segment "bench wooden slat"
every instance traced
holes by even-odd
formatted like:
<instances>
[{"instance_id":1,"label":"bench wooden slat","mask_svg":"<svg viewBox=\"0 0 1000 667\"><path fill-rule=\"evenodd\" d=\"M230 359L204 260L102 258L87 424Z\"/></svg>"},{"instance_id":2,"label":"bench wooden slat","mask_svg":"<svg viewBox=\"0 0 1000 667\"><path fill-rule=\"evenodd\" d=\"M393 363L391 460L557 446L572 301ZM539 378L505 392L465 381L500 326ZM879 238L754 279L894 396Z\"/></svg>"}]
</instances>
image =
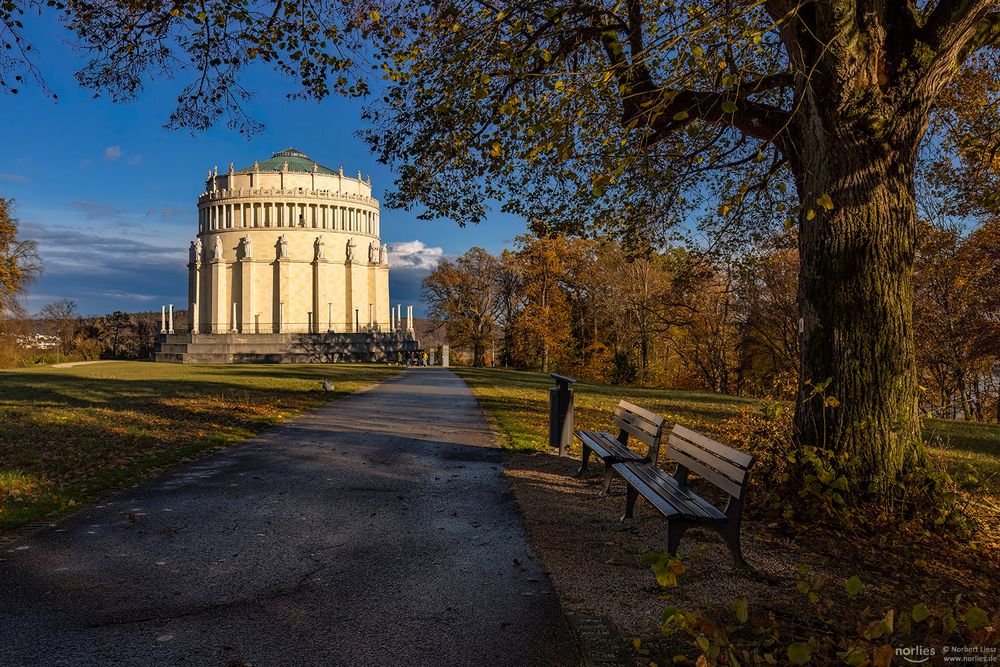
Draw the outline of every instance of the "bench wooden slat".
<instances>
[{"instance_id":1,"label":"bench wooden slat","mask_svg":"<svg viewBox=\"0 0 1000 667\"><path fill-rule=\"evenodd\" d=\"M624 430L632 436L646 444L649 447L653 447L659 438L656 434L651 434L627 421L615 417L613 421L620 428Z\"/></svg>"},{"instance_id":2,"label":"bench wooden slat","mask_svg":"<svg viewBox=\"0 0 1000 667\"><path fill-rule=\"evenodd\" d=\"M649 490L662 496L678 509L680 514L691 520L712 521L725 520L725 515L712 505L689 490L680 486L676 480L660 468L636 463L622 463L617 465L616 470L620 472L626 468L635 479L646 484ZM646 497L646 492L640 492Z\"/></svg>"},{"instance_id":3,"label":"bench wooden slat","mask_svg":"<svg viewBox=\"0 0 1000 667\"><path fill-rule=\"evenodd\" d=\"M642 495L661 513L668 518L679 517L688 518L693 516L681 502L676 504L662 494L658 493L642 478L638 476L635 463L630 466L624 463L614 465L615 470L628 484Z\"/></svg>"},{"instance_id":4,"label":"bench wooden slat","mask_svg":"<svg viewBox=\"0 0 1000 667\"><path fill-rule=\"evenodd\" d=\"M736 498L740 498L742 493L742 486L719 472L709 467L699 460L692 457L686 453L676 449L670 449L668 453L670 457L679 464Z\"/></svg>"},{"instance_id":5,"label":"bench wooden slat","mask_svg":"<svg viewBox=\"0 0 1000 667\"><path fill-rule=\"evenodd\" d=\"M682 438L691 442L723 459L730 461L739 467L744 469L748 468L754 457L711 439L676 423L673 429L673 433Z\"/></svg>"},{"instance_id":6,"label":"bench wooden slat","mask_svg":"<svg viewBox=\"0 0 1000 667\"><path fill-rule=\"evenodd\" d=\"M619 408L623 408L628 411L638 415L642 417L658 428L665 422L665 419L661 416L640 406L625 400L621 400L618 405Z\"/></svg>"},{"instance_id":7,"label":"bench wooden slat","mask_svg":"<svg viewBox=\"0 0 1000 667\"><path fill-rule=\"evenodd\" d=\"M642 460L643 456L623 446L609 433L605 432L587 431L579 430L574 433L596 454L603 459L610 458L618 460Z\"/></svg>"},{"instance_id":8,"label":"bench wooden slat","mask_svg":"<svg viewBox=\"0 0 1000 667\"><path fill-rule=\"evenodd\" d=\"M668 440L668 455L673 457L673 452L682 452L716 470L738 484L742 484L746 478L747 472L745 468L740 468L726 460L713 455L691 443L672 434Z\"/></svg>"},{"instance_id":9,"label":"bench wooden slat","mask_svg":"<svg viewBox=\"0 0 1000 667\"><path fill-rule=\"evenodd\" d=\"M652 435L654 435L662 431L663 424L663 420L656 421L652 421L641 415L630 412L620 405L613 410L613 417L626 421L632 424L636 427Z\"/></svg>"}]
</instances>

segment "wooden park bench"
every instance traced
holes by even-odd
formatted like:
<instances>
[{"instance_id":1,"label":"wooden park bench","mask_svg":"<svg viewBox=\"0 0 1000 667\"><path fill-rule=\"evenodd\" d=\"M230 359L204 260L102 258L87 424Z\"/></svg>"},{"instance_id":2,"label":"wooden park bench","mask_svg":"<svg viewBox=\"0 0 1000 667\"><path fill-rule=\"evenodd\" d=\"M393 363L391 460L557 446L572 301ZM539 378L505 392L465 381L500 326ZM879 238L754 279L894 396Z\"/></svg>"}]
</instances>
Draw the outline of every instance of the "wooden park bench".
<instances>
[{"instance_id":1,"label":"wooden park bench","mask_svg":"<svg viewBox=\"0 0 1000 667\"><path fill-rule=\"evenodd\" d=\"M656 465L632 459L617 462L612 467L627 483L626 506L623 520L631 518L638 495L643 495L667 520L667 551L675 555L681 538L686 530L693 527L707 527L718 531L725 541L735 561L740 565L745 565L740 546L741 519L749 476L749 470L754 461L753 457L679 425L675 425L668 439L667 456L678 464L672 476ZM688 473L694 473L727 494L729 498L724 510L720 510L687 487Z\"/></svg>"},{"instance_id":2,"label":"wooden park bench","mask_svg":"<svg viewBox=\"0 0 1000 667\"><path fill-rule=\"evenodd\" d=\"M595 454L604 461L605 486L599 495L606 495L612 482L614 464L625 462L641 463L656 462L662 437L665 419L656 414L622 399L614 410L613 422L620 429L617 437L603 431L576 430L575 434L582 442L582 464L577 476L586 476L588 469L588 464L591 453ZM630 435L646 445L646 454L641 454L629 448Z\"/></svg>"}]
</instances>

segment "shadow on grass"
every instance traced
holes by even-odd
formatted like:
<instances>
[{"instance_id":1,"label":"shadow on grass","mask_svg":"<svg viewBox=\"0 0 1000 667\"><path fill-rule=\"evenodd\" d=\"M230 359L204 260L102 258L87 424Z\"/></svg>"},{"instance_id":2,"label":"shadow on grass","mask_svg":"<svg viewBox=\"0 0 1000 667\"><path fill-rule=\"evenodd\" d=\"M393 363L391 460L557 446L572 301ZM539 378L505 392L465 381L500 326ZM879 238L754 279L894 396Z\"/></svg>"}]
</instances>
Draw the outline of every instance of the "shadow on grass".
<instances>
[{"instance_id":1,"label":"shadow on grass","mask_svg":"<svg viewBox=\"0 0 1000 667\"><path fill-rule=\"evenodd\" d=\"M367 366L277 369L259 367L249 372L227 373L232 367L171 367L148 364L123 364L103 367L87 366L59 371L36 369L27 372L0 372L0 466L5 471L19 470L40 480L32 493L0 495L0 530L10 528L57 511L66 511L204 453L238 442L284 419L350 393L364 385L395 374L396 368ZM323 393L320 380L332 379L338 391Z\"/></svg>"}]
</instances>

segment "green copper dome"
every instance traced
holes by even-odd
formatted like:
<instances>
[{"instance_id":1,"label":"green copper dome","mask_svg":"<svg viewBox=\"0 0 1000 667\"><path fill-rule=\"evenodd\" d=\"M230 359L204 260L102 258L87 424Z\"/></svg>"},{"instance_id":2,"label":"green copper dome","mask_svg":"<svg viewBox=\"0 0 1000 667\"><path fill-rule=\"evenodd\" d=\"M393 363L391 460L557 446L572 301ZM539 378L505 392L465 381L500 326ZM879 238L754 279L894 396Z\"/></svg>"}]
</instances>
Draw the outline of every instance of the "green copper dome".
<instances>
[{"instance_id":1,"label":"green copper dome","mask_svg":"<svg viewBox=\"0 0 1000 667\"><path fill-rule=\"evenodd\" d=\"M275 153L271 158L257 163L258 172L281 172L287 162L289 172L312 173L315 164L317 173L334 174L338 172L322 165L318 165L304 153L294 148L289 148ZM251 173L255 170L252 165L240 170L240 173Z\"/></svg>"}]
</instances>

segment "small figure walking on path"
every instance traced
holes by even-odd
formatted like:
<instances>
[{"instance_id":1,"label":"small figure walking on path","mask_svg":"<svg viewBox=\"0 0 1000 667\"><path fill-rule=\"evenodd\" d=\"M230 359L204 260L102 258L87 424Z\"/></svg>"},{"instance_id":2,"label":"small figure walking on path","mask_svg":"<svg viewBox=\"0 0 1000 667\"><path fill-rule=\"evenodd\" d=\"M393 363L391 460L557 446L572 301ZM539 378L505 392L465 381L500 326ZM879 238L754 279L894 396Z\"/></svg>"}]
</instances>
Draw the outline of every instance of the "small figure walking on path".
<instances>
[{"instance_id":1,"label":"small figure walking on path","mask_svg":"<svg viewBox=\"0 0 1000 667\"><path fill-rule=\"evenodd\" d=\"M422 353L422 366L428 366L428 355L426 351Z\"/></svg>"}]
</instances>

